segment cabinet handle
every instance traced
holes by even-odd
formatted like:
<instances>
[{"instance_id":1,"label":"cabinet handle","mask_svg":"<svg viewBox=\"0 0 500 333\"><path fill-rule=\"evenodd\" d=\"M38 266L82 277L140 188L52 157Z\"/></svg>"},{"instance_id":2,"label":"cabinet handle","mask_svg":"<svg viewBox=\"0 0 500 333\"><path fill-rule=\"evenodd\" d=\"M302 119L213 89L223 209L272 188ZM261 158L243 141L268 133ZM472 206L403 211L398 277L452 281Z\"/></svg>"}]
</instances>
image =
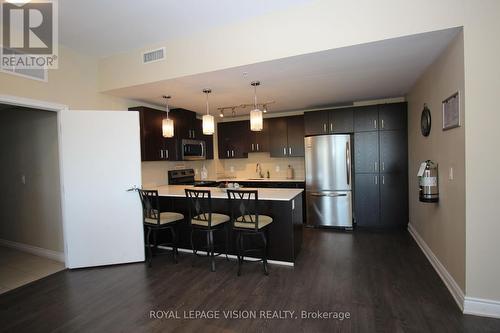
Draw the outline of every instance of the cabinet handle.
<instances>
[{"instance_id":1,"label":"cabinet handle","mask_svg":"<svg viewBox=\"0 0 500 333\"><path fill-rule=\"evenodd\" d=\"M164 158L163 154L163 150L160 150L160 158L163 159Z\"/></svg>"},{"instance_id":2,"label":"cabinet handle","mask_svg":"<svg viewBox=\"0 0 500 333\"><path fill-rule=\"evenodd\" d=\"M259 144L257 142L256 146L258 152L259 150Z\"/></svg>"},{"instance_id":3,"label":"cabinet handle","mask_svg":"<svg viewBox=\"0 0 500 333\"><path fill-rule=\"evenodd\" d=\"M230 151L232 152L232 157L234 157L234 150Z\"/></svg>"},{"instance_id":4,"label":"cabinet handle","mask_svg":"<svg viewBox=\"0 0 500 333\"><path fill-rule=\"evenodd\" d=\"M166 159L169 159L169 150L165 150L166 154Z\"/></svg>"},{"instance_id":5,"label":"cabinet handle","mask_svg":"<svg viewBox=\"0 0 500 333\"><path fill-rule=\"evenodd\" d=\"M230 153L229 150L227 150L227 156L228 158Z\"/></svg>"},{"instance_id":6,"label":"cabinet handle","mask_svg":"<svg viewBox=\"0 0 500 333\"><path fill-rule=\"evenodd\" d=\"M374 179L375 185L378 185L378 176L374 176Z\"/></svg>"},{"instance_id":7,"label":"cabinet handle","mask_svg":"<svg viewBox=\"0 0 500 333\"><path fill-rule=\"evenodd\" d=\"M378 163L376 160L374 163L374 171L376 172L378 168Z\"/></svg>"},{"instance_id":8,"label":"cabinet handle","mask_svg":"<svg viewBox=\"0 0 500 333\"><path fill-rule=\"evenodd\" d=\"M385 164L386 163L382 162L382 171L385 171Z\"/></svg>"},{"instance_id":9,"label":"cabinet handle","mask_svg":"<svg viewBox=\"0 0 500 333\"><path fill-rule=\"evenodd\" d=\"M385 185L385 176L382 176L382 184Z\"/></svg>"},{"instance_id":10,"label":"cabinet handle","mask_svg":"<svg viewBox=\"0 0 500 333\"><path fill-rule=\"evenodd\" d=\"M333 123L330 123L330 132L333 132Z\"/></svg>"},{"instance_id":11,"label":"cabinet handle","mask_svg":"<svg viewBox=\"0 0 500 333\"><path fill-rule=\"evenodd\" d=\"M251 150L254 151L254 144L252 142L252 146Z\"/></svg>"},{"instance_id":12,"label":"cabinet handle","mask_svg":"<svg viewBox=\"0 0 500 333\"><path fill-rule=\"evenodd\" d=\"M284 154L283 152L284 156L288 155L286 153L286 147L283 148Z\"/></svg>"},{"instance_id":13,"label":"cabinet handle","mask_svg":"<svg viewBox=\"0 0 500 333\"><path fill-rule=\"evenodd\" d=\"M384 121L382 118L381 123L381 128L384 129Z\"/></svg>"},{"instance_id":14,"label":"cabinet handle","mask_svg":"<svg viewBox=\"0 0 500 333\"><path fill-rule=\"evenodd\" d=\"M291 157L292 153L292 149L293 148L289 147L289 154Z\"/></svg>"},{"instance_id":15,"label":"cabinet handle","mask_svg":"<svg viewBox=\"0 0 500 333\"><path fill-rule=\"evenodd\" d=\"M325 124L324 122L323 127L325 133L327 131L326 127L326 123Z\"/></svg>"},{"instance_id":16,"label":"cabinet handle","mask_svg":"<svg viewBox=\"0 0 500 333\"><path fill-rule=\"evenodd\" d=\"M378 120L374 119L374 128L377 129L377 121Z\"/></svg>"}]
</instances>

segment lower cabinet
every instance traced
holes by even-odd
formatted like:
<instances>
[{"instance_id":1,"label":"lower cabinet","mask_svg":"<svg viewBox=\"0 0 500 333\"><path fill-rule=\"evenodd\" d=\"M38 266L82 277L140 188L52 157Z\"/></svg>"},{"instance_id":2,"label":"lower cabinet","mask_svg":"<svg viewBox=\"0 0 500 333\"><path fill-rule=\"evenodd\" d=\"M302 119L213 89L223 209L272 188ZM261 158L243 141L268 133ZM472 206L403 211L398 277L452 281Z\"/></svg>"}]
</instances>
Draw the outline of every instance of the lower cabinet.
<instances>
[{"instance_id":1,"label":"lower cabinet","mask_svg":"<svg viewBox=\"0 0 500 333\"><path fill-rule=\"evenodd\" d=\"M371 227L377 227L380 223L380 197L379 178L379 174L355 174L355 181L354 205L355 213L355 219L358 226Z\"/></svg>"},{"instance_id":2,"label":"lower cabinet","mask_svg":"<svg viewBox=\"0 0 500 333\"><path fill-rule=\"evenodd\" d=\"M357 225L361 227L403 227L407 225L408 221L408 192L407 175L394 173L392 174L366 173L368 174L355 174L355 190L354 197L355 217Z\"/></svg>"}]
</instances>

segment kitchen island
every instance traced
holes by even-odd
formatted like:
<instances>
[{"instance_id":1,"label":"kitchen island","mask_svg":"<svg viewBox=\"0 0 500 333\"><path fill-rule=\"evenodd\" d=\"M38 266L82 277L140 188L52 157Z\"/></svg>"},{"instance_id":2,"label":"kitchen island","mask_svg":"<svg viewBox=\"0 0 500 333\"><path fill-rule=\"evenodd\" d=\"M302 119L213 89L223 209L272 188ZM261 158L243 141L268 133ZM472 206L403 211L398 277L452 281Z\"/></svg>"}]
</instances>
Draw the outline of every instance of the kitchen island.
<instances>
[{"instance_id":1,"label":"kitchen island","mask_svg":"<svg viewBox=\"0 0 500 333\"><path fill-rule=\"evenodd\" d=\"M272 264L273 261L293 265L300 251L302 242L302 225L303 221L302 202L303 189L259 188L245 188L245 190L258 190L259 202L259 214L271 216L274 220L268 227L268 258ZM187 220L179 228L179 249L190 249L190 233L188 219L188 203L183 189L195 187L183 185L166 185L147 189L158 190L161 210L183 213ZM230 215L227 194L222 189L211 187L196 187L196 189L211 191L213 212ZM229 253L236 256L235 236L230 234ZM215 242L221 244L225 241L221 232L215 235ZM198 247L204 245L204 240L200 238L195 240ZM158 241L161 242L163 237L169 237L168 233L162 233Z\"/></svg>"}]
</instances>

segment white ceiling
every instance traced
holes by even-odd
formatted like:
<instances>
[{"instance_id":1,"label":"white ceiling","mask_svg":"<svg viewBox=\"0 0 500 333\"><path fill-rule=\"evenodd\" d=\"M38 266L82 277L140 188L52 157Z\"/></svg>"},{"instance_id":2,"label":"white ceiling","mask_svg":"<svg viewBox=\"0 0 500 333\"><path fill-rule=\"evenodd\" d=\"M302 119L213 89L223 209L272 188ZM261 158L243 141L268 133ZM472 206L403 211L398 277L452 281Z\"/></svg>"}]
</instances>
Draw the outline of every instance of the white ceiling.
<instances>
[{"instance_id":1,"label":"white ceiling","mask_svg":"<svg viewBox=\"0 0 500 333\"><path fill-rule=\"evenodd\" d=\"M260 102L275 100L277 104L271 105L270 112L312 109L347 102L404 96L424 71L442 52L457 33L458 28L415 35L331 50L254 64L121 89L109 92L114 95L137 100L156 105L162 105L162 95L168 94L172 96L171 104L201 113L205 112L205 97L202 92L203 88L211 88L210 102L213 114L220 107L253 102L253 89L250 85L251 80L261 80L261 85L258 89L258 97Z\"/></svg>"},{"instance_id":2,"label":"white ceiling","mask_svg":"<svg viewBox=\"0 0 500 333\"><path fill-rule=\"evenodd\" d=\"M243 21L310 1L310 0L160 0L140 1L136 0L60 0L59 5L59 22L60 39L61 43L80 52L101 57L136 49L149 45L207 31L214 28Z\"/></svg>"}]
</instances>

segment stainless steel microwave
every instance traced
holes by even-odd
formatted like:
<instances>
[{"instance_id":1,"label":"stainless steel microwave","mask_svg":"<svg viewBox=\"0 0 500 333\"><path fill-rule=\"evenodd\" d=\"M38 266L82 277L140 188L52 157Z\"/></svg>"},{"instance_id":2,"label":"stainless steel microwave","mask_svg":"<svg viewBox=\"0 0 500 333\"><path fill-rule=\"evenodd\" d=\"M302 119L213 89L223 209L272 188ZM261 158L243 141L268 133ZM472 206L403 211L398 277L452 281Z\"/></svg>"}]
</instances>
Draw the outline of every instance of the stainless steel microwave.
<instances>
[{"instance_id":1,"label":"stainless steel microwave","mask_svg":"<svg viewBox=\"0 0 500 333\"><path fill-rule=\"evenodd\" d=\"M182 160L206 160L206 146L205 141L201 140L183 139L182 142Z\"/></svg>"}]
</instances>

